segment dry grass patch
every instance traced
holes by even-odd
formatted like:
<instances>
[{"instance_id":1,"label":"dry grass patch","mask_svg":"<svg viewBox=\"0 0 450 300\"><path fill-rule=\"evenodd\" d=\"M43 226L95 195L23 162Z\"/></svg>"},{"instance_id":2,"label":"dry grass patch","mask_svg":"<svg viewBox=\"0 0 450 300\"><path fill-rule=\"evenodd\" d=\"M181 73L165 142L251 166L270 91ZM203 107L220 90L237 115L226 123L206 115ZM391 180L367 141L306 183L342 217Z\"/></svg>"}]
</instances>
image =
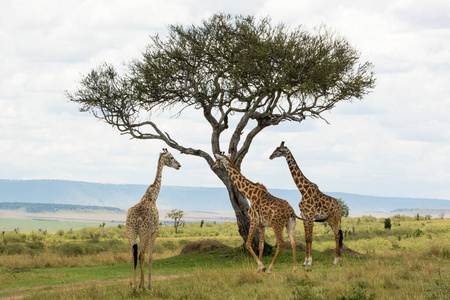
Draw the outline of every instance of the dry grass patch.
<instances>
[{"instance_id":1,"label":"dry grass patch","mask_svg":"<svg viewBox=\"0 0 450 300\"><path fill-rule=\"evenodd\" d=\"M187 243L183 248L181 252L181 254L186 254L199 253L213 251L219 249L229 248L229 246L227 246L216 240L198 240L200 241L195 241Z\"/></svg>"}]
</instances>

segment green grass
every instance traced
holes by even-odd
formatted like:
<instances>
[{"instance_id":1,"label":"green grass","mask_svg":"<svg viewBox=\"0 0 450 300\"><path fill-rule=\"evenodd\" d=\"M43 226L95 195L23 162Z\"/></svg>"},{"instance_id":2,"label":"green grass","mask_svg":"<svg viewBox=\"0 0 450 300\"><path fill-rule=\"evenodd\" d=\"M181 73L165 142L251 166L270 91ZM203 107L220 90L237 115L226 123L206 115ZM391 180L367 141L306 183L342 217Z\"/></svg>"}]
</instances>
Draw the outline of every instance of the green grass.
<instances>
[{"instance_id":1,"label":"green grass","mask_svg":"<svg viewBox=\"0 0 450 300\"><path fill-rule=\"evenodd\" d=\"M316 225L314 229L313 266L306 268L301 266L304 259L304 251L297 251L298 272L292 274L292 251L286 250L282 251L272 274L256 274L257 265L248 252L239 250L242 241L238 235L235 223L213 224L200 228L199 224L187 224L177 236L171 226L161 226L160 233L155 245L153 265L153 291L132 293L129 283L132 273L131 255L125 236L123 225L101 228L97 226L78 230L59 230L55 232L0 232L0 297L25 296L35 299L130 299L138 298L167 299L398 299L447 299L450 289L450 219L420 220L409 218L393 218L391 230L384 229L384 219L365 218L344 218L342 228L346 233L343 244L365 255L361 256L344 256L340 266L332 266L334 241L329 226ZM182 247L190 241L207 238L218 240L231 247L211 252L179 255ZM297 226L297 240L303 242L303 228L300 222ZM274 239L272 230L267 230L267 240L273 244ZM264 265L268 266L273 258L273 254L263 258Z\"/></svg>"},{"instance_id":2,"label":"green grass","mask_svg":"<svg viewBox=\"0 0 450 300\"><path fill-rule=\"evenodd\" d=\"M431 257L424 259L422 255L402 256L345 257L340 266L332 266L329 255L318 252L314 253L314 266L309 268L300 267L296 273L292 273L292 259L290 251L283 251L272 274L255 274L256 264L248 255L244 255L234 250L229 249L200 254L182 255L154 261L154 275L188 275L183 277L153 281L153 290L132 293L128 283L132 270L132 264L123 264L112 266L36 269L19 271L8 276L14 276L15 283L7 285L6 292L2 292L0 296L20 295L25 291L13 289L27 285L26 294L35 299L55 299L74 298L101 299L146 298L150 296L154 299L334 299L447 299L450 286L450 267L449 260L442 257ZM272 257L265 257L264 261L267 265Z\"/></svg>"}]
</instances>

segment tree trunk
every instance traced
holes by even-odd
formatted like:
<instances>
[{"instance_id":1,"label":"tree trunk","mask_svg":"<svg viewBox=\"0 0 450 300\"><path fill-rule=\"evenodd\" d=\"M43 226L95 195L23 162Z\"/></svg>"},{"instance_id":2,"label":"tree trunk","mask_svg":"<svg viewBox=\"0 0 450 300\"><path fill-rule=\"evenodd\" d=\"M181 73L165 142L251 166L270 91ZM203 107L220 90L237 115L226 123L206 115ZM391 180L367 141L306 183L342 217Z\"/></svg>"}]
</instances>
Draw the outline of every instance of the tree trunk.
<instances>
[{"instance_id":1,"label":"tree trunk","mask_svg":"<svg viewBox=\"0 0 450 300\"><path fill-rule=\"evenodd\" d=\"M248 216L249 205L247 200L237 189L232 182L228 186L226 183L226 188L227 188L232 206L235 212L238 229L240 235L243 239L245 243L248 238L249 229L250 225L250 220Z\"/></svg>"},{"instance_id":2,"label":"tree trunk","mask_svg":"<svg viewBox=\"0 0 450 300\"><path fill-rule=\"evenodd\" d=\"M248 201L245 196L243 196L235 186L226 173L224 174L220 171L216 171L217 176L220 178L226 187L229 194L231 204L235 212L238 229L240 235L245 243L248 238L250 224L250 220L248 214L249 205ZM259 251L259 231L256 229L256 233L252 241L252 247L257 254ZM265 255L271 253L273 247L269 244L265 243L263 254Z\"/></svg>"}]
</instances>

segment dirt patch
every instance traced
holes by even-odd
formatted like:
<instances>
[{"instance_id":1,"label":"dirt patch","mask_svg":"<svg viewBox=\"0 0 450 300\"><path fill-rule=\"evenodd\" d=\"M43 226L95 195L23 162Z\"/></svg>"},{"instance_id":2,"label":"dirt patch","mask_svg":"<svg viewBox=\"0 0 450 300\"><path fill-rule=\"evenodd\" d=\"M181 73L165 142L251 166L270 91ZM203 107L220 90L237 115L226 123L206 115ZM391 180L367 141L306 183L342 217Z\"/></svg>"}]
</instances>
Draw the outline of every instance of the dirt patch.
<instances>
[{"instance_id":1,"label":"dirt patch","mask_svg":"<svg viewBox=\"0 0 450 300\"><path fill-rule=\"evenodd\" d=\"M181 254L186 254L207 252L219 249L228 248L230 247L223 244L216 240L199 240L201 241L196 241L190 242L182 249Z\"/></svg>"}]
</instances>

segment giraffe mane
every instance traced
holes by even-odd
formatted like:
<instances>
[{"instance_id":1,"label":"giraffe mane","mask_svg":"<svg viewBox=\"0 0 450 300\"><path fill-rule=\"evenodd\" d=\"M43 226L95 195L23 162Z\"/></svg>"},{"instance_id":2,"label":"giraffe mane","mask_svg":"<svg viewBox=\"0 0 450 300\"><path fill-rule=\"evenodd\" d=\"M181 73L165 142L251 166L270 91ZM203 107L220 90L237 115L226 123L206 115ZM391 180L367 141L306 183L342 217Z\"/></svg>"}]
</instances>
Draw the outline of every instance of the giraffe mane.
<instances>
[{"instance_id":1,"label":"giraffe mane","mask_svg":"<svg viewBox=\"0 0 450 300\"><path fill-rule=\"evenodd\" d=\"M263 190L267 191L267 188L262 184L258 182L255 184L259 187L258 188L264 189Z\"/></svg>"}]
</instances>

